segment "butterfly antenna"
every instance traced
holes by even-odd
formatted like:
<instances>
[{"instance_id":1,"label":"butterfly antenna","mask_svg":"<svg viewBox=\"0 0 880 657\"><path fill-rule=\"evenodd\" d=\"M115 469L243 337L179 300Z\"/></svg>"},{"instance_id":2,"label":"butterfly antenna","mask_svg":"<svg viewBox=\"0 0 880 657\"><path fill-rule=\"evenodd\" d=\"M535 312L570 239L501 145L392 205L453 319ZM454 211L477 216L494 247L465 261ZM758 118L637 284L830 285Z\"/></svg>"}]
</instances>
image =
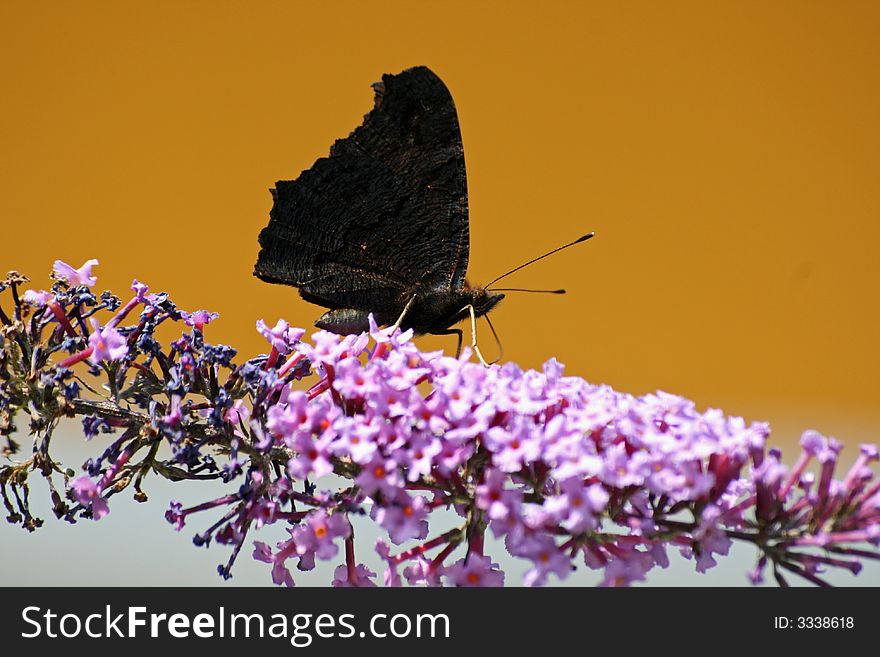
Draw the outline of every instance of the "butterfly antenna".
<instances>
[{"instance_id":1,"label":"butterfly antenna","mask_svg":"<svg viewBox=\"0 0 880 657\"><path fill-rule=\"evenodd\" d=\"M495 359L489 363L492 364L499 362L503 357L503 346L495 329L490 320L488 315L484 315L485 318L489 326L497 345L499 353L496 359Z\"/></svg>"},{"instance_id":2,"label":"butterfly antenna","mask_svg":"<svg viewBox=\"0 0 880 657\"><path fill-rule=\"evenodd\" d=\"M494 283L532 264L558 252L585 241L593 237L595 233L591 232L574 241L564 245L531 260L513 269L491 281L486 287L487 290ZM560 292L552 292L555 293L562 293Z\"/></svg>"},{"instance_id":3,"label":"butterfly antenna","mask_svg":"<svg viewBox=\"0 0 880 657\"><path fill-rule=\"evenodd\" d=\"M563 289L551 290L533 289L511 288L495 288L491 291L508 292L526 292L537 293L560 294L565 294L567 290Z\"/></svg>"}]
</instances>

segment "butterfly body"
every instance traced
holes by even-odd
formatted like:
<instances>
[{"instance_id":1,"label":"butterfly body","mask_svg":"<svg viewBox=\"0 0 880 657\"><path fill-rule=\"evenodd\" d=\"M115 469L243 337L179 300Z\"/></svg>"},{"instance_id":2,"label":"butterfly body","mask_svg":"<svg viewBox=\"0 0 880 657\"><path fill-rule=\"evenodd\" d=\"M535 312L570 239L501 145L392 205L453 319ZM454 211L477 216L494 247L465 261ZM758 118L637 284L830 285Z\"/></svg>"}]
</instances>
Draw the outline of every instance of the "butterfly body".
<instances>
[{"instance_id":1,"label":"butterfly body","mask_svg":"<svg viewBox=\"0 0 880 657\"><path fill-rule=\"evenodd\" d=\"M469 253L467 186L459 122L451 95L441 80L426 67L415 67L396 75L386 75L375 86L374 108L348 137L335 142L327 156L291 181L279 181L274 188L270 222L259 235L260 251L254 274L264 281L295 286L303 299L329 309L316 323L317 327L343 334L366 331L370 312L380 325L396 323L417 333L444 334L463 318L487 314L505 295L469 285L465 279Z\"/></svg>"},{"instance_id":2,"label":"butterfly body","mask_svg":"<svg viewBox=\"0 0 880 657\"><path fill-rule=\"evenodd\" d=\"M408 301L405 297L398 303L393 304L392 313L373 313L375 321L379 324L393 324L399 319L402 329L411 329L417 334L446 334L450 327L468 318L472 306L476 317L487 314L505 296L500 293L493 293L481 288L472 288L466 287L457 291L443 290L426 291L414 290L409 298L414 300L402 318L400 317ZM315 322L316 327L340 334L360 333L369 329L368 317L371 311L348 308L330 310Z\"/></svg>"}]
</instances>

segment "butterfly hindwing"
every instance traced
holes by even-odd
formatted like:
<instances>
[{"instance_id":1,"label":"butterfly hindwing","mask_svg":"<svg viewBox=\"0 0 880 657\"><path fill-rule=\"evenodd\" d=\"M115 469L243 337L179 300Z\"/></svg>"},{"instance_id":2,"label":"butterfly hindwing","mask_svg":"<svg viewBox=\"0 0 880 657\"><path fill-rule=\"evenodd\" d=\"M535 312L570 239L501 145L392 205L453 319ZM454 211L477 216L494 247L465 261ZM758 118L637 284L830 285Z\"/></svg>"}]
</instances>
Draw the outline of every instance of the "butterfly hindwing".
<instances>
[{"instance_id":1,"label":"butterfly hindwing","mask_svg":"<svg viewBox=\"0 0 880 657\"><path fill-rule=\"evenodd\" d=\"M347 308L374 312L376 320L381 324L394 322L402 309L401 300L406 296L407 288L399 282L365 271L338 265L327 265L325 274L299 285L300 296L307 301L332 308Z\"/></svg>"}]
</instances>

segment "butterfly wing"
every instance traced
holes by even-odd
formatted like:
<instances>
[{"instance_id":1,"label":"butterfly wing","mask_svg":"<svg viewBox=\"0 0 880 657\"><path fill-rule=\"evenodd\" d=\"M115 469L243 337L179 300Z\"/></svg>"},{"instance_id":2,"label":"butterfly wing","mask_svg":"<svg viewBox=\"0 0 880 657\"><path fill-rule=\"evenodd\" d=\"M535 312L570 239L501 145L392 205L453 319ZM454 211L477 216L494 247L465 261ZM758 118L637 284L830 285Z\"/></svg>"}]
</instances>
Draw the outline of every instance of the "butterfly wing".
<instances>
[{"instance_id":1,"label":"butterfly wing","mask_svg":"<svg viewBox=\"0 0 880 657\"><path fill-rule=\"evenodd\" d=\"M304 299L331 308L356 308L391 317L400 312L410 295L423 288L460 288L467 268L469 245L466 177L459 123L451 95L441 80L426 67L416 67L395 75L386 75L375 86L375 104L361 126L332 146L329 157L320 159L294 181L280 181L273 192L274 202L268 226L259 234L261 248L254 274L264 281L298 286Z\"/></svg>"}]
</instances>

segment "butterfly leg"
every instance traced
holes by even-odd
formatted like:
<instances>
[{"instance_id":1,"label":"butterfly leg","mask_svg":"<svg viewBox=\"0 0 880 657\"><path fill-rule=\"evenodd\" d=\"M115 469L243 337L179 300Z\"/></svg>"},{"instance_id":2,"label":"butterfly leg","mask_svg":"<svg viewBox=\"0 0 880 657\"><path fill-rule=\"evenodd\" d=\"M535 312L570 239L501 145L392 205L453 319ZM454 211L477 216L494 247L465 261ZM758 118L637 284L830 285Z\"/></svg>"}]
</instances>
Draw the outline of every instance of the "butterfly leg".
<instances>
[{"instance_id":1,"label":"butterfly leg","mask_svg":"<svg viewBox=\"0 0 880 657\"><path fill-rule=\"evenodd\" d=\"M471 345L481 364L486 367L490 366L483 356L477 344L476 321L476 316L474 307L470 304L464 308L469 311L471 320L472 336Z\"/></svg>"},{"instance_id":2,"label":"butterfly leg","mask_svg":"<svg viewBox=\"0 0 880 657\"><path fill-rule=\"evenodd\" d=\"M402 322L415 301L417 297L414 294L407 303L404 308L394 325L391 332L392 334L401 327Z\"/></svg>"},{"instance_id":3,"label":"butterfly leg","mask_svg":"<svg viewBox=\"0 0 880 657\"><path fill-rule=\"evenodd\" d=\"M453 335L453 334L457 336L457 345L455 354L457 359L460 356L463 339L463 331L460 329L448 329L441 331L433 332L432 335Z\"/></svg>"}]
</instances>

